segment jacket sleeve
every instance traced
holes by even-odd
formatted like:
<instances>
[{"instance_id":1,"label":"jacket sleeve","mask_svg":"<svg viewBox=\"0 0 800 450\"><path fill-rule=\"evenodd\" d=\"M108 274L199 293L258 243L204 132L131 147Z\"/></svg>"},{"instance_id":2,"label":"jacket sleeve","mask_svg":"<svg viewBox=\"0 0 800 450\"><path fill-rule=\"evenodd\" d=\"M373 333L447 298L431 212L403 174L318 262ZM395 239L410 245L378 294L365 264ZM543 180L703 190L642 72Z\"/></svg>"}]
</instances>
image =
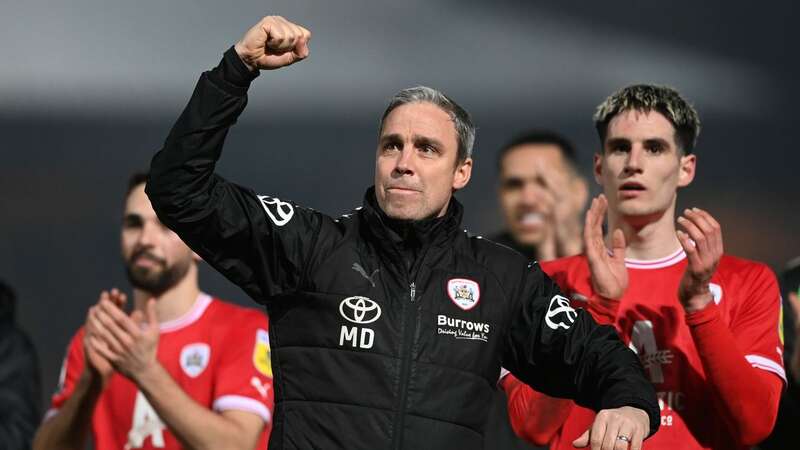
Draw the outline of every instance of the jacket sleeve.
<instances>
[{"instance_id":1,"label":"jacket sleeve","mask_svg":"<svg viewBox=\"0 0 800 450\"><path fill-rule=\"evenodd\" d=\"M246 106L249 83L258 75L249 71L231 47L225 54L220 64L213 70L203 73L187 106L173 127L163 147L152 159L146 192L160 221L175 232L208 263L247 292L256 302L265 303L271 297L296 288L302 279L305 264L321 224L321 216L312 210L299 207L294 203L262 195L228 181L213 172L228 132Z\"/></svg>"},{"instance_id":2,"label":"jacket sleeve","mask_svg":"<svg viewBox=\"0 0 800 450\"><path fill-rule=\"evenodd\" d=\"M585 310L572 308L568 299L562 296L556 284L542 272L537 263L532 263L518 284L515 301L516 309L512 316L503 354L502 366L534 389L550 396L574 399L578 404L596 410L632 406L644 410L650 418L650 434L655 433L659 425L659 410L655 390L645 376L639 360L620 340L612 326L599 326Z\"/></svg>"},{"instance_id":3,"label":"jacket sleeve","mask_svg":"<svg viewBox=\"0 0 800 450\"><path fill-rule=\"evenodd\" d=\"M32 344L26 335L16 329L12 329L8 332L0 334L0 398L0 449L25 449L30 448L32 438L40 419L40 383L37 358Z\"/></svg>"}]
</instances>

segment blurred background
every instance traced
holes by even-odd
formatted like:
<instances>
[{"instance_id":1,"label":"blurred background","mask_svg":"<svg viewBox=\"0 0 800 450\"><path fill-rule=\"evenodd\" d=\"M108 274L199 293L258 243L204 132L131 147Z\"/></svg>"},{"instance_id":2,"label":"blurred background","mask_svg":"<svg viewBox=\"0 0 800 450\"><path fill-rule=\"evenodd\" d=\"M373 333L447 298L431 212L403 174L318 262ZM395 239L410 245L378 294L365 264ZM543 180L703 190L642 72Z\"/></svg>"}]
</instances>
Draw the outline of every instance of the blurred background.
<instances>
[{"instance_id":1,"label":"blurred background","mask_svg":"<svg viewBox=\"0 0 800 450\"><path fill-rule=\"evenodd\" d=\"M510 137L529 127L558 129L576 142L586 175L598 142L591 120L594 107L617 88L636 82L664 83L679 89L699 110L703 124L698 146L698 179L679 195L679 207L696 206L709 210L722 223L727 252L766 262L779 272L789 258L799 253L798 153L794 148L798 102L797 16L793 2L609 1L605 2L320 0L123 2L92 0L4 2L0 19L0 120L2 159L0 166L0 277L17 289L19 323L31 334L39 352L45 397L54 389L66 345L101 290L115 286L129 290L119 255L119 231L126 180L132 171L146 168L188 99L200 72L216 65L224 51L265 14L280 14L313 30L310 59L286 70L264 73L252 86L248 109L230 135L219 173L261 192L289 199L335 216L355 208L372 179L378 119L389 97L400 88L423 84L442 89L471 112L478 127L473 180L458 196L466 206L465 226L475 233L489 234L503 227L496 201L495 151ZM200 281L206 291L242 304L251 304L242 292L205 266Z\"/></svg>"}]
</instances>

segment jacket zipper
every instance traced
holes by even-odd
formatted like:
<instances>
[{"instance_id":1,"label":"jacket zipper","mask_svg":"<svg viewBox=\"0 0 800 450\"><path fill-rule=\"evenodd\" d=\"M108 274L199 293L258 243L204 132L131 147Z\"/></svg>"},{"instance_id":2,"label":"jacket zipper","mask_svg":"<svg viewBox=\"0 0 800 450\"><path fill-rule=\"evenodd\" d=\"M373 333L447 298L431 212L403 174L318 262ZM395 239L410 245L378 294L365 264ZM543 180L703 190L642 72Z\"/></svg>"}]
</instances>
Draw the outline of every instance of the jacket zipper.
<instances>
[{"instance_id":1,"label":"jacket zipper","mask_svg":"<svg viewBox=\"0 0 800 450\"><path fill-rule=\"evenodd\" d=\"M411 358L411 350L413 343L416 327L415 312L416 288L415 281L409 284L410 292L410 304L404 308L406 324L410 324L404 327L403 334L403 340L401 368L401 376L399 385L400 391L400 406L395 423L394 443L393 448L398 450L402 448L403 435L404 429L404 419L406 407L407 396Z\"/></svg>"}]
</instances>

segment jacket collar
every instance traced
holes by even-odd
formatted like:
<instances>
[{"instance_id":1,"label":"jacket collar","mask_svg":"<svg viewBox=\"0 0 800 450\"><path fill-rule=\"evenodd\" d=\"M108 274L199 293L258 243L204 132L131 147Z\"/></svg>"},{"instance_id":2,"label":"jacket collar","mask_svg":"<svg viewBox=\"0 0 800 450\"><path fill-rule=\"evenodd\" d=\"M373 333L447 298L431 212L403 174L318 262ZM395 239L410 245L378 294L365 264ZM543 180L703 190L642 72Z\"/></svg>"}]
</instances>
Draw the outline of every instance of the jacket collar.
<instances>
[{"instance_id":1,"label":"jacket collar","mask_svg":"<svg viewBox=\"0 0 800 450\"><path fill-rule=\"evenodd\" d=\"M376 245L385 249L391 248L401 251L408 249L421 249L431 245L441 245L450 241L455 232L459 231L463 213L463 206L452 196L444 216L416 221L408 221L393 219L387 216L378 204L374 186L368 188L364 196L363 206L359 213L368 225L366 232L375 239Z\"/></svg>"}]
</instances>

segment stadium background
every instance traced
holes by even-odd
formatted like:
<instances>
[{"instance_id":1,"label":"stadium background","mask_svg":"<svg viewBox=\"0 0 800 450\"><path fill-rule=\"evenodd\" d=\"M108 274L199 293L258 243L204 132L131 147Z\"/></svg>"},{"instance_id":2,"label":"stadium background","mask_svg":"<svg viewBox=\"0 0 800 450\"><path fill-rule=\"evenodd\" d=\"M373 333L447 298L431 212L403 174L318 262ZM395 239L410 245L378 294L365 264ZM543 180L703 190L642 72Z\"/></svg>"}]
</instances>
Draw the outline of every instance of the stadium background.
<instances>
[{"instance_id":1,"label":"stadium background","mask_svg":"<svg viewBox=\"0 0 800 450\"><path fill-rule=\"evenodd\" d=\"M444 90L471 112L479 128L475 151L476 167L471 184L458 196L466 205L465 227L483 235L502 228L495 200L495 153L512 134L530 127L551 127L575 140L587 175L597 139L590 119L594 106L613 90L633 82L657 82L675 86L694 102L704 123L698 148L698 179L680 194L679 207L698 206L711 211L723 224L726 251L767 262L777 270L800 250L796 233L800 221L798 171L800 164L794 136L797 126L797 15L791 2L663 2L399 1L212 1L128 2L88 0L5 2L0 15L0 119L2 158L0 173L0 276L17 289L19 323L32 335L39 352L45 397L54 389L65 346L101 289L118 286L129 290L120 261L118 239L124 188L130 171L145 168L185 104L201 71L216 65L222 53L265 13L281 14L313 31L311 59L289 69L262 74L252 88L248 110L230 135L219 173L258 190L338 216L359 204L365 187L371 184L377 121L389 96L400 88L423 83ZM200 281L206 291L243 304L251 304L241 292L205 266Z\"/></svg>"}]
</instances>

